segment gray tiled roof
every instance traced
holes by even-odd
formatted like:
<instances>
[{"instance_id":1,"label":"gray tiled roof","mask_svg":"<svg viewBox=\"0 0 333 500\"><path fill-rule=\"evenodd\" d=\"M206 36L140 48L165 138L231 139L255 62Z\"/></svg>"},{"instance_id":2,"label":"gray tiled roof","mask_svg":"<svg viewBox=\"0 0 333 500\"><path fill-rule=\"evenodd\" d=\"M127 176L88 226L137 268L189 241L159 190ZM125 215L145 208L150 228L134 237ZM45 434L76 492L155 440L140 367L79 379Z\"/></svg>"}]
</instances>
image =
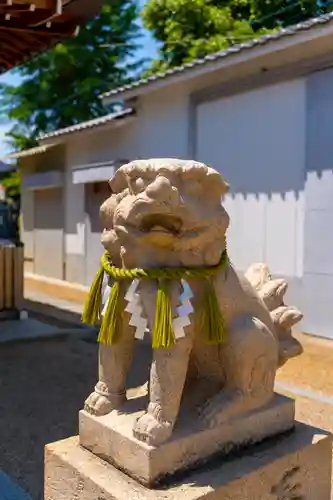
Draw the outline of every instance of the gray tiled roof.
<instances>
[{"instance_id":1,"label":"gray tiled roof","mask_svg":"<svg viewBox=\"0 0 333 500\"><path fill-rule=\"evenodd\" d=\"M55 145L51 144L47 145L37 146L29 149L16 152L10 154L5 157L5 159L18 159L36 155L45 153L47 151Z\"/></svg>"},{"instance_id":2,"label":"gray tiled roof","mask_svg":"<svg viewBox=\"0 0 333 500\"><path fill-rule=\"evenodd\" d=\"M315 28L321 25L329 23L333 20L333 12L326 14L306 21L262 36L257 39L254 39L240 44L234 45L225 50L210 54L202 58L194 60L181 66L159 73L152 75L147 78L141 79L132 83L109 91L103 94L102 98L105 98L117 95L123 92L147 85L156 81L164 79L170 76L176 75L185 71L189 71L193 68L221 59L225 58L249 49L275 41L288 36L291 36L300 32Z\"/></svg>"},{"instance_id":3,"label":"gray tiled roof","mask_svg":"<svg viewBox=\"0 0 333 500\"><path fill-rule=\"evenodd\" d=\"M112 121L121 119L135 114L135 110L131 108L127 108L118 112L113 113L94 119L80 123L45 134L40 136L37 140L44 140L49 138L53 138L69 134L76 132L101 126L107 123Z\"/></svg>"}]
</instances>

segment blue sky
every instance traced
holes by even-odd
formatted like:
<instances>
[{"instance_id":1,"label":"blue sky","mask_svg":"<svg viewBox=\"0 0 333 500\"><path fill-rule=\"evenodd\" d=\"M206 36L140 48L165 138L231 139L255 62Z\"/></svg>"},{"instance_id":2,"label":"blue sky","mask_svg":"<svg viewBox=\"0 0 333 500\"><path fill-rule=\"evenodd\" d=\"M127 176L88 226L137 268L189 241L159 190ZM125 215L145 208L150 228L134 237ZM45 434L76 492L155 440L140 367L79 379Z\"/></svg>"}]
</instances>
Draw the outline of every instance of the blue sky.
<instances>
[{"instance_id":1,"label":"blue sky","mask_svg":"<svg viewBox=\"0 0 333 500\"><path fill-rule=\"evenodd\" d=\"M150 33L143 30L143 36L139 43L143 46L138 50L137 58L155 58L157 54L157 47L155 42L150 35ZM5 143L5 134L10 127L10 123L0 123L0 157L9 152ZM15 85L19 83L20 80L19 77L9 72L5 74L0 76L0 83L7 83ZM140 0L139 2L142 6L145 3L144 0Z\"/></svg>"}]
</instances>

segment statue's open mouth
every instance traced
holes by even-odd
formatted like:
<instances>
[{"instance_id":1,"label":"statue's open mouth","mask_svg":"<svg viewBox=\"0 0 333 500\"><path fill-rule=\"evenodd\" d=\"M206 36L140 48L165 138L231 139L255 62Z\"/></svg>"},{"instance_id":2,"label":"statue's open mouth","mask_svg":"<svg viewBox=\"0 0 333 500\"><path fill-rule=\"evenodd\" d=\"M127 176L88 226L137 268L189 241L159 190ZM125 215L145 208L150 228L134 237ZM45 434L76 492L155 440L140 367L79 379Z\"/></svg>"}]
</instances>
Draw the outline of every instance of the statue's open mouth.
<instances>
[{"instance_id":1,"label":"statue's open mouth","mask_svg":"<svg viewBox=\"0 0 333 500\"><path fill-rule=\"evenodd\" d=\"M167 214L147 214L142 217L140 225L140 229L145 232L170 233L174 235L178 235L181 230L183 222L179 217Z\"/></svg>"}]
</instances>

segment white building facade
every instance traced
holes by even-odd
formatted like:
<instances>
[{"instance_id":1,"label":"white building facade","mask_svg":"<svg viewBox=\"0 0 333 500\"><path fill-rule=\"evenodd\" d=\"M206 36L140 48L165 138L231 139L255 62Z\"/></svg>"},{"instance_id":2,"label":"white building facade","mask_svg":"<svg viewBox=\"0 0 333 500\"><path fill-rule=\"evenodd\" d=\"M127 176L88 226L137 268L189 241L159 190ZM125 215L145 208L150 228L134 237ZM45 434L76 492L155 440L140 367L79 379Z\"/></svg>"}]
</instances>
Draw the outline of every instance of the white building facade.
<instances>
[{"instance_id":1,"label":"white building facade","mask_svg":"<svg viewBox=\"0 0 333 500\"><path fill-rule=\"evenodd\" d=\"M103 98L106 102L124 100L125 111L55 132L44 137L34 154L26 153L20 160L23 173L23 222L27 272L86 285L90 284L95 274L103 250L100 244L99 206L109 194L107 180L121 163L139 158L166 157L190 158L205 162L220 171L231 185L231 191L223 201L231 217L231 225L227 235L230 258L238 269L244 270L254 261L266 261L275 276L285 276L290 283L288 302L292 302L304 312L303 330L310 333L333 338L333 180L333 55L331 51L333 36L333 17L328 15L318 19L206 58L174 71L111 92Z\"/></svg>"}]
</instances>

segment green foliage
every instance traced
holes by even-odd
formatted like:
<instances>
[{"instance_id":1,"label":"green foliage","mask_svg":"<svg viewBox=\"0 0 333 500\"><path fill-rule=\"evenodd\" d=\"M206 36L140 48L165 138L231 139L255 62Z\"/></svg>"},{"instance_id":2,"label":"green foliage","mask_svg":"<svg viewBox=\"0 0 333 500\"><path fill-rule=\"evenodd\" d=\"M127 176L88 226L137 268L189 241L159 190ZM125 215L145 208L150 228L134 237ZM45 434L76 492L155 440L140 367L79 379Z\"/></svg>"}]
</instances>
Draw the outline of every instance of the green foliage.
<instances>
[{"instance_id":1,"label":"green foliage","mask_svg":"<svg viewBox=\"0 0 333 500\"><path fill-rule=\"evenodd\" d=\"M156 39L160 44L160 54L159 60L153 61L151 68L146 74L162 71L179 66L192 60L246 41L281 27L296 23L327 11L331 8L323 3L319 9L317 0L153 0L147 0L142 13L143 23L146 28L151 31Z\"/></svg>"},{"instance_id":2,"label":"green foliage","mask_svg":"<svg viewBox=\"0 0 333 500\"><path fill-rule=\"evenodd\" d=\"M179 66L194 59L210 53L225 49L236 43L253 38L254 33L248 22L251 14L251 8L249 0L149 0L144 7L142 14L144 26L151 31L156 39L161 43L160 50L160 60L153 62L151 72L163 71L171 67Z\"/></svg>"},{"instance_id":3,"label":"green foliage","mask_svg":"<svg viewBox=\"0 0 333 500\"><path fill-rule=\"evenodd\" d=\"M329 4L327 4L318 0L251 0L251 13L252 25L254 30L263 26L269 29L272 29L276 27L285 27L302 22L308 19L322 14L330 10Z\"/></svg>"},{"instance_id":4,"label":"green foliage","mask_svg":"<svg viewBox=\"0 0 333 500\"><path fill-rule=\"evenodd\" d=\"M17 170L13 172L9 173L5 178L1 179L1 183L4 187L6 191L6 198L16 199L19 198L20 194L21 182L20 174Z\"/></svg>"},{"instance_id":5,"label":"green foliage","mask_svg":"<svg viewBox=\"0 0 333 500\"><path fill-rule=\"evenodd\" d=\"M232 1L222 0L149 0L144 7L142 14L144 26L151 31L156 39L161 43L160 50L160 61L154 61L151 72L154 72L181 65L194 59L210 53L225 49L235 43L253 38L254 34L252 29L248 22L251 14L250 4L249 0L236 0Z\"/></svg>"},{"instance_id":6,"label":"green foliage","mask_svg":"<svg viewBox=\"0 0 333 500\"><path fill-rule=\"evenodd\" d=\"M8 134L11 145L16 149L23 149L35 145L37 135L103 115L106 111L99 97L101 93L128 82L130 73L133 77L141 66L141 62L133 63L132 57L137 47L140 29L137 23L138 13L136 3L130 0L106 0L101 9L100 15L81 28L78 36L67 40L35 58L15 70L24 79L17 87L6 85L0 85L0 119L8 118L15 121L15 125Z\"/></svg>"}]
</instances>

